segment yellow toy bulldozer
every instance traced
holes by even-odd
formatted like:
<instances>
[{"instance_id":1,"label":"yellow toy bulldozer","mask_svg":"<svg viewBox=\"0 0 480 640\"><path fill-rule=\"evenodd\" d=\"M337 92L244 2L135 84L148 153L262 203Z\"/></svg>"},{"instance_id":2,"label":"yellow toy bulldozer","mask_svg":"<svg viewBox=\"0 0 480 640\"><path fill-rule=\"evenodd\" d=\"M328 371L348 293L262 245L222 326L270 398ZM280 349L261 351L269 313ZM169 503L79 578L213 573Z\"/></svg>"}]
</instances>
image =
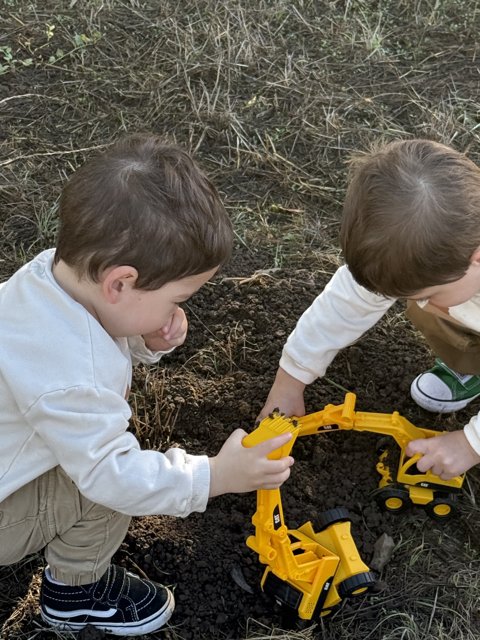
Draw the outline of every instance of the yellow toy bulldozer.
<instances>
[{"instance_id":1,"label":"yellow toy bulldozer","mask_svg":"<svg viewBox=\"0 0 480 640\"><path fill-rule=\"evenodd\" d=\"M350 532L350 524L347 510L341 507L321 513L317 519L318 532L309 521L296 530L288 529L284 520L280 489L257 491L257 509L252 518L256 533L247 539L247 545L259 555L260 562L267 565L261 581L262 590L300 618L306 620L330 614L343 600L363 594L375 584L375 576L362 561ZM297 437L340 430L366 431L391 436L401 449L395 481L388 465L389 450L382 448L376 468L381 477L375 498L382 508L397 513L404 510L410 502L424 507L431 516L441 521L454 513L456 495L461 489L464 476L443 480L429 472L420 473L415 465L420 456L407 457L405 451L410 440L439 436L439 432L417 427L395 412L391 414L369 413L355 411L356 395L348 392L342 405L326 405L323 410L298 418L288 418L276 412L264 419L254 431L244 438L243 446L252 446L287 431L292 432L292 438L286 445L269 455L273 459L288 456Z\"/></svg>"}]
</instances>

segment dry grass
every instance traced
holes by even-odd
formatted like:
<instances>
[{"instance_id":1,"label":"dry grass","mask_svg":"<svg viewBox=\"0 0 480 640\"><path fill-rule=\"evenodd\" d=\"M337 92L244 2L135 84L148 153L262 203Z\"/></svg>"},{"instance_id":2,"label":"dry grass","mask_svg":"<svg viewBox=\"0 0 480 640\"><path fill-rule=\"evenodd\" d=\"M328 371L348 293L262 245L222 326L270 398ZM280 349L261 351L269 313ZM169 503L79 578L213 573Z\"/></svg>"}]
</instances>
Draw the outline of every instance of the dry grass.
<instances>
[{"instance_id":1,"label":"dry grass","mask_svg":"<svg viewBox=\"0 0 480 640\"><path fill-rule=\"evenodd\" d=\"M191 148L222 191L235 224L238 248L262 259L263 273L227 274L234 278L275 277L275 268L287 267L301 279L305 269L333 273L339 260L336 238L349 153L380 139L422 136L452 144L479 161L478 39L480 8L475 0L337 0L321 2L310 0L224 0L147 1L133 0L80 0L61 3L51 0L0 0L0 115L3 127L0 142L0 277L5 277L41 249L52 245L56 226L55 207L64 178L90 154L126 132L152 130ZM439 531L437 549L421 545L421 531L417 531L397 549L396 560L404 572L404 591L388 598L380 595L360 610L313 631L287 632L252 627L249 638L400 640L477 640L479 632L478 606L479 580L478 531L472 524L471 545L463 548ZM146 377L146 385L134 394L134 426L142 440L156 448L173 439L180 399L168 397L161 380ZM221 343L214 341L197 355L213 368L232 366L246 345L240 327L234 327ZM16 618L8 617L15 600L4 594L0 603L4 616L2 638L29 640L40 636L36 629L24 631ZM445 581L419 590L432 573L440 575L445 565ZM478 525L478 509L473 503L464 520ZM478 476L472 475L471 499L478 490ZM161 423L160 433L151 426Z\"/></svg>"}]
</instances>

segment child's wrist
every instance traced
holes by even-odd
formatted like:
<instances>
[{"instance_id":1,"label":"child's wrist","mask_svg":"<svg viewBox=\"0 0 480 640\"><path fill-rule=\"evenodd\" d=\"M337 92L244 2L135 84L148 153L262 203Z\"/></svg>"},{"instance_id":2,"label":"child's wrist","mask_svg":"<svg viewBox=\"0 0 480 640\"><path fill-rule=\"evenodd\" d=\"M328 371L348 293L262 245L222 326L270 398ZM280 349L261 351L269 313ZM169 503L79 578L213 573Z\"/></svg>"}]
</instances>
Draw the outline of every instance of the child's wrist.
<instances>
[{"instance_id":1,"label":"child's wrist","mask_svg":"<svg viewBox=\"0 0 480 640\"><path fill-rule=\"evenodd\" d=\"M145 343L146 348L153 352L162 352L166 353L171 351L176 347L163 338L152 338L154 339L148 337L142 336Z\"/></svg>"},{"instance_id":2,"label":"child's wrist","mask_svg":"<svg viewBox=\"0 0 480 640\"><path fill-rule=\"evenodd\" d=\"M217 462L216 457L209 457L208 459L210 471L209 499L219 495L217 484L217 473L216 464Z\"/></svg>"},{"instance_id":3,"label":"child's wrist","mask_svg":"<svg viewBox=\"0 0 480 640\"><path fill-rule=\"evenodd\" d=\"M293 389L294 393L302 393L307 385L301 381L290 374L281 367L279 367L276 376L274 383L275 387L284 389L291 393Z\"/></svg>"}]
</instances>

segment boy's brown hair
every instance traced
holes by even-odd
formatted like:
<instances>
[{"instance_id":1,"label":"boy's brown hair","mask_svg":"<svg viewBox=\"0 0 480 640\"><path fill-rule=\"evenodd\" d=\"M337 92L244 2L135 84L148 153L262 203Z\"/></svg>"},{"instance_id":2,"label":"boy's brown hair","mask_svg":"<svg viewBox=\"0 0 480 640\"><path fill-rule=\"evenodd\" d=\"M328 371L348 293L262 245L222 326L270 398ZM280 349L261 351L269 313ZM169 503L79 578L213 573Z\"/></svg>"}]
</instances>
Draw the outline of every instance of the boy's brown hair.
<instances>
[{"instance_id":1,"label":"boy's brown hair","mask_svg":"<svg viewBox=\"0 0 480 640\"><path fill-rule=\"evenodd\" d=\"M428 287L458 280L465 274L473 254L480 245L480 168L464 155L443 144L422 139L393 142L352 160L350 178L345 202L341 232L341 244L347 264L357 282L374 292L393 297L409 297Z\"/></svg>"},{"instance_id":2,"label":"boy's brown hair","mask_svg":"<svg viewBox=\"0 0 480 640\"><path fill-rule=\"evenodd\" d=\"M79 277L87 277L97 282L102 271L110 266L131 265L138 271L137 289L154 290L169 282L208 271L225 262L231 254L233 238L232 225L214 186L185 151L173 145L165 144L158 136L137 134L118 141L105 152L88 162L73 174L62 191L59 209L60 224L54 262L62 260L75 270Z\"/></svg>"}]
</instances>

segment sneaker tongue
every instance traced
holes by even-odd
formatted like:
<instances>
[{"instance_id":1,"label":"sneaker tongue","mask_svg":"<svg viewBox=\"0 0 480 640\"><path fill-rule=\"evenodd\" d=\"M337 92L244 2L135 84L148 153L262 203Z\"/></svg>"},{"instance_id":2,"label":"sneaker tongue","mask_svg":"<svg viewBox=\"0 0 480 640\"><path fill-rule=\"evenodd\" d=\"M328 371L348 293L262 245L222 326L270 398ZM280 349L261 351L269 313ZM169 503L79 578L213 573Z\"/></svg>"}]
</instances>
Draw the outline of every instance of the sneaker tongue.
<instances>
[{"instance_id":1,"label":"sneaker tongue","mask_svg":"<svg viewBox=\"0 0 480 640\"><path fill-rule=\"evenodd\" d=\"M441 360L437 358L435 363L449 375L453 377L459 381L463 385L465 384L474 377L472 374L461 374L457 372L449 367Z\"/></svg>"},{"instance_id":2,"label":"sneaker tongue","mask_svg":"<svg viewBox=\"0 0 480 640\"><path fill-rule=\"evenodd\" d=\"M454 373L458 380L463 384L464 384L470 380L473 376L474 375L468 374L460 374L453 372L451 373Z\"/></svg>"}]
</instances>

